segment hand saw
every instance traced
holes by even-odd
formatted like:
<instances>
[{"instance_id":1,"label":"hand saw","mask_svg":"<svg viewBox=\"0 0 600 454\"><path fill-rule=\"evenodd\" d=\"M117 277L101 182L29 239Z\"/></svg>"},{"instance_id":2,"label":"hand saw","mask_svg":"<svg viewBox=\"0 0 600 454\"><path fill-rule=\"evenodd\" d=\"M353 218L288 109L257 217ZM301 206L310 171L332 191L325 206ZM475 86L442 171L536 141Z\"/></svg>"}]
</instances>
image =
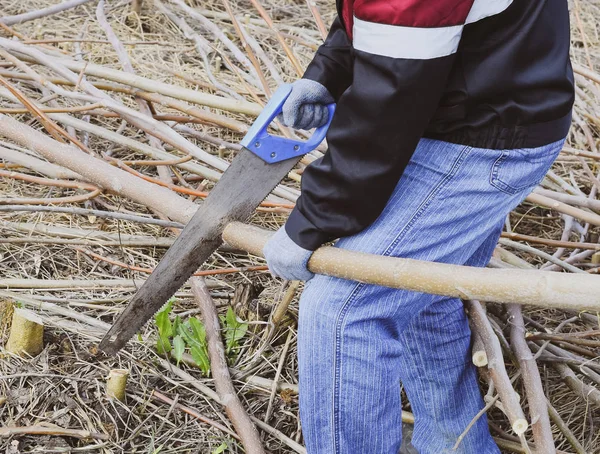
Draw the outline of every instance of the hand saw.
<instances>
[{"instance_id":1,"label":"hand saw","mask_svg":"<svg viewBox=\"0 0 600 454\"><path fill-rule=\"evenodd\" d=\"M99 349L110 355L116 354L136 332L140 329L210 256L222 243L221 235L226 225L234 221L246 221L265 198L294 167L303 155L317 147L324 138L333 116L335 104L328 105L329 118L326 124L316 130L310 138L305 142L270 135L267 131L268 126L281 111L283 105L291 92L291 85L283 84L274 94L241 142L243 147L205 200L146 281L138 291L99 344Z\"/></svg>"}]
</instances>

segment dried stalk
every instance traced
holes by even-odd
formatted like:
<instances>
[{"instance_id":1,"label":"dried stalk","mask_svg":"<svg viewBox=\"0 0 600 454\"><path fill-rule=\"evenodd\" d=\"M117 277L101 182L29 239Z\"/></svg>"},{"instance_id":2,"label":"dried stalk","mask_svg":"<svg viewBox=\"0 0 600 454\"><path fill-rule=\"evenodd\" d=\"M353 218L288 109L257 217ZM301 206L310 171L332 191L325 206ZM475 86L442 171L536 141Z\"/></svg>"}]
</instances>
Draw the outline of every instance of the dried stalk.
<instances>
[{"instance_id":1,"label":"dried stalk","mask_svg":"<svg viewBox=\"0 0 600 454\"><path fill-rule=\"evenodd\" d=\"M198 412L188 407L182 405L173 400L156 390L152 390L152 396L157 399L170 405L172 405L176 408L192 416L197 419L218 429L231 436L236 439L240 439L237 434L221 424L207 417L202 415Z\"/></svg>"},{"instance_id":2,"label":"dried stalk","mask_svg":"<svg viewBox=\"0 0 600 454\"><path fill-rule=\"evenodd\" d=\"M137 127L180 150L212 165L213 161L216 166L223 165L222 161L214 157L178 134L165 124L151 117L146 116L126 106L121 102L114 99L85 80L79 77L60 62L33 48L0 37L0 45L32 57L39 63L52 69L63 77L82 88L88 95L77 95L73 92L67 91L53 84L52 90L59 95L87 100L93 102L101 100L104 106L117 113L131 124Z\"/></svg>"},{"instance_id":3,"label":"dried stalk","mask_svg":"<svg viewBox=\"0 0 600 454\"><path fill-rule=\"evenodd\" d=\"M85 216L91 216L110 219L117 219L165 227L183 228L184 224L141 216L130 215L130 214L74 207L59 207L37 206L30 206L26 207L19 205L4 205L0 207L0 212L20 212L24 211L35 212L53 212L71 214L75 214ZM157 238L149 236L144 240L146 245L150 245L149 242L153 240L154 246L158 246ZM127 238L120 237L126 241Z\"/></svg>"},{"instance_id":4,"label":"dried stalk","mask_svg":"<svg viewBox=\"0 0 600 454\"><path fill-rule=\"evenodd\" d=\"M553 422L559 429L564 436L571 445L577 454L586 454L586 451L560 416L556 410L547 399L547 404L549 415Z\"/></svg>"},{"instance_id":5,"label":"dried stalk","mask_svg":"<svg viewBox=\"0 0 600 454\"><path fill-rule=\"evenodd\" d=\"M0 290L0 296L8 299L39 310L48 312L70 318L86 324L90 326L101 330L106 331L110 328L110 325L97 319L97 318L88 316L76 311L71 310L54 304L36 300L26 295L2 290ZM31 317L35 317L34 313Z\"/></svg>"},{"instance_id":6,"label":"dried stalk","mask_svg":"<svg viewBox=\"0 0 600 454\"><path fill-rule=\"evenodd\" d=\"M325 40L328 33L325 25L322 19L316 4L315 0L305 0L312 14L320 34L322 39Z\"/></svg>"},{"instance_id":7,"label":"dried stalk","mask_svg":"<svg viewBox=\"0 0 600 454\"><path fill-rule=\"evenodd\" d=\"M28 435L40 435L63 436L84 439L88 439L109 440L109 436L105 434L91 432L86 430L66 429L53 425L41 425L23 427L0 427L0 437L6 437Z\"/></svg>"},{"instance_id":8,"label":"dried stalk","mask_svg":"<svg viewBox=\"0 0 600 454\"><path fill-rule=\"evenodd\" d=\"M76 173L64 168L51 163L46 162L34 157L15 150L10 149L0 146L0 159L14 163L25 167L52 178L63 179L81 179L81 176Z\"/></svg>"},{"instance_id":9,"label":"dried stalk","mask_svg":"<svg viewBox=\"0 0 600 454\"><path fill-rule=\"evenodd\" d=\"M223 110L257 116L263 110L256 104L245 101L235 100L177 86L135 75L128 74L124 72L92 63L75 61L64 58L51 57L70 70L87 75L98 77L141 89L150 92L158 93L178 99ZM38 60L31 55L30 49L38 57L41 52L32 46L28 46L0 37L0 45L8 50L26 55Z\"/></svg>"},{"instance_id":10,"label":"dried stalk","mask_svg":"<svg viewBox=\"0 0 600 454\"><path fill-rule=\"evenodd\" d=\"M63 124L72 126L81 131L85 131L118 144L122 145L132 150L137 151L156 160L161 160L170 161L174 159L174 155L165 151L142 143L118 133L99 126L88 123L84 121L65 114L49 114L50 117ZM208 168L193 162L184 162L176 164L177 167L192 173L214 181L220 179L220 173Z\"/></svg>"},{"instance_id":11,"label":"dried stalk","mask_svg":"<svg viewBox=\"0 0 600 454\"><path fill-rule=\"evenodd\" d=\"M243 98L227 86L220 83L216 78L211 67L208 56L212 48L209 42L202 36L194 32L194 31L184 19L165 6L163 2L159 0L154 0L155 7L180 29L186 38L194 42L196 51L200 56L204 66L207 75L214 88L222 92L230 95L233 99L240 100ZM218 56L214 61L221 60Z\"/></svg>"},{"instance_id":12,"label":"dried stalk","mask_svg":"<svg viewBox=\"0 0 600 454\"><path fill-rule=\"evenodd\" d=\"M218 315L208 289L201 278L193 278L190 282L197 303L200 307L205 328L212 374L217 392L226 412L234 426L247 452L261 454L265 452L262 446L258 432L250 419L237 395L232 383L227 364L224 347L220 335L220 327Z\"/></svg>"},{"instance_id":13,"label":"dried stalk","mask_svg":"<svg viewBox=\"0 0 600 454\"><path fill-rule=\"evenodd\" d=\"M256 79L258 75L255 67L249 59L226 35L221 29L196 10L191 8L181 0L169 0L177 5L191 17L197 20L204 28L212 33L217 39L221 41L234 57L237 60L248 70L254 79L253 81L254 85L258 86Z\"/></svg>"},{"instance_id":14,"label":"dried stalk","mask_svg":"<svg viewBox=\"0 0 600 454\"><path fill-rule=\"evenodd\" d=\"M0 18L0 22L6 25L12 25L21 23L52 15L78 6L87 3L92 0L69 0L56 4L46 8L12 16L5 16Z\"/></svg>"},{"instance_id":15,"label":"dried stalk","mask_svg":"<svg viewBox=\"0 0 600 454\"><path fill-rule=\"evenodd\" d=\"M573 273L584 273L586 272L572 265L549 254L532 247L528 245L512 241L505 238L500 238L499 243L504 246L508 246L513 248L519 250L534 254L547 260L550 262L555 264Z\"/></svg>"},{"instance_id":16,"label":"dried stalk","mask_svg":"<svg viewBox=\"0 0 600 454\"><path fill-rule=\"evenodd\" d=\"M595 406L596 408L600 408L600 391L595 387L587 384L580 380L568 366L561 363L555 362L556 363L551 363L553 368L555 368L567 386L579 397Z\"/></svg>"},{"instance_id":17,"label":"dried stalk","mask_svg":"<svg viewBox=\"0 0 600 454\"><path fill-rule=\"evenodd\" d=\"M596 250L600 250L600 244L596 243L577 242L556 240L536 237L535 236L519 234L515 233L503 232L502 235L503 238L509 238L526 242L542 244L559 248ZM568 263L565 260L564 263Z\"/></svg>"},{"instance_id":18,"label":"dried stalk","mask_svg":"<svg viewBox=\"0 0 600 454\"><path fill-rule=\"evenodd\" d=\"M269 87L264 74L261 68L257 58L254 54L239 23L234 15L233 10L228 0L222 0L223 3L231 19L233 25L245 51L248 56L255 71L258 76L264 92L268 96L272 95ZM180 2L180 0L175 1Z\"/></svg>"},{"instance_id":19,"label":"dried stalk","mask_svg":"<svg viewBox=\"0 0 600 454\"><path fill-rule=\"evenodd\" d=\"M292 65L295 70L298 77L301 77L303 73L303 69L299 63L292 50L287 44L270 17L268 13L260 3L256 0L250 0L250 1L259 13L265 22L268 26L274 33L282 48L288 57Z\"/></svg>"}]
</instances>

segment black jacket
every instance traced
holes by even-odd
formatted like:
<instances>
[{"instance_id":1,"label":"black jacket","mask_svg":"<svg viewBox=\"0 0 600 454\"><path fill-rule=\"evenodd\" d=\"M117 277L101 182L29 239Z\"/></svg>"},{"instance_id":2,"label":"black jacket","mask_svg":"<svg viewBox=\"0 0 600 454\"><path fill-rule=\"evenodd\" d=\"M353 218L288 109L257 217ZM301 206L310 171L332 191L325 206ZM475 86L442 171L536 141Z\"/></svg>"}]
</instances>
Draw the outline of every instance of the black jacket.
<instances>
[{"instance_id":1,"label":"black jacket","mask_svg":"<svg viewBox=\"0 0 600 454\"><path fill-rule=\"evenodd\" d=\"M337 101L337 110L327 136L329 148L325 156L308 166L302 177L302 194L286 225L287 234L300 246L312 250L333 239L357 233L372 223L382 211L420 139L426 137L483 148L504 149L537 147L562 139L568 132L574 95L573 76L569 56L569 14L566 0L337 0L338 15L325 42L318 50L304 76L326 86Z\"/></svg>"}]
</instances>

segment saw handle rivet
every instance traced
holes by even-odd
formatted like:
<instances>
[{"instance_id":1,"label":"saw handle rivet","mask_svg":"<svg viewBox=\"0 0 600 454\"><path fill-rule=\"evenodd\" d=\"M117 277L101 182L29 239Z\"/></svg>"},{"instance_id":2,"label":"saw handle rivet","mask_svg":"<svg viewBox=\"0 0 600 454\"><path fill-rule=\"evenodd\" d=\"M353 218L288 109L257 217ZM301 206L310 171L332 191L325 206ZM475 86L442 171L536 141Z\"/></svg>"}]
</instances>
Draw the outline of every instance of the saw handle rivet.
<instances>
[{"instance_id":1,"label":"saw handle rivet","mask_svg":"<svg viewBox=\"0 0 600 454\"><path fill-rule=\"evenodd\" d=\"M293 147L295 151L298 151L299 149L299 145L296 145Z\"/></svg>"},{"instance_id":2,"label":"saw handle rivet","mask_svg":"<svg viewBox=\"0 0 600 454\"><path fill-rule=\"evenodd\" d=\"M273 152L270 154L271 158L275 158L276 157L276 153L274 152Z\"/></svg>"},{"instance_id":3,"label":"saw handle rivet","mask_svg":"<svg viewBox=\"0 0 600 454\"><path fill-rule=\"evenodd\" d=\"M256 141L254 145L255 145L256 148L259 148L261 144L260 141Z\"/></svg>"}]
</instances>

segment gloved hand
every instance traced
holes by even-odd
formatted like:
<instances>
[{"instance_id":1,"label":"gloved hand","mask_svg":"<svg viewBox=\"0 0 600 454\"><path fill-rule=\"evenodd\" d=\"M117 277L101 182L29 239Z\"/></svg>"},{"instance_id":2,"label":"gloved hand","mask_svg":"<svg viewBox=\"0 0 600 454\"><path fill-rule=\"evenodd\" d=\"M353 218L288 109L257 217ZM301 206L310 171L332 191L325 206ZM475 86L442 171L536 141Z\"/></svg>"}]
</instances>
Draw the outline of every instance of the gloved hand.
<instances>
[{"instance_id":1,"label":"gloved hand","mask_svg":"<svg viewBox=\"0 0 600 454\"><path fill-rule=\"evenodd\" d=\"M282 112L280 119L284 125L297 129L302 129L307 130L324 125L327 122L329 114L326 105L335 102L327 88L315 81L307 79L300 79L292 84L292 91L282 107Z\"/></svg>"},{"instance_id":2,"label":"gloved hand","mask_svg":"<svg viewBox=\"0 0 600 454\"><path fill-rule=\"evenodd\" d=\"M268 241L263 249L263 253L271 273L275 276L290 280L297 280L308 281L315 275L307 269L307 264L313 252L305 249L297 245L287 234L284 227L281 227Z\"/></svg>"}]
</instances>

